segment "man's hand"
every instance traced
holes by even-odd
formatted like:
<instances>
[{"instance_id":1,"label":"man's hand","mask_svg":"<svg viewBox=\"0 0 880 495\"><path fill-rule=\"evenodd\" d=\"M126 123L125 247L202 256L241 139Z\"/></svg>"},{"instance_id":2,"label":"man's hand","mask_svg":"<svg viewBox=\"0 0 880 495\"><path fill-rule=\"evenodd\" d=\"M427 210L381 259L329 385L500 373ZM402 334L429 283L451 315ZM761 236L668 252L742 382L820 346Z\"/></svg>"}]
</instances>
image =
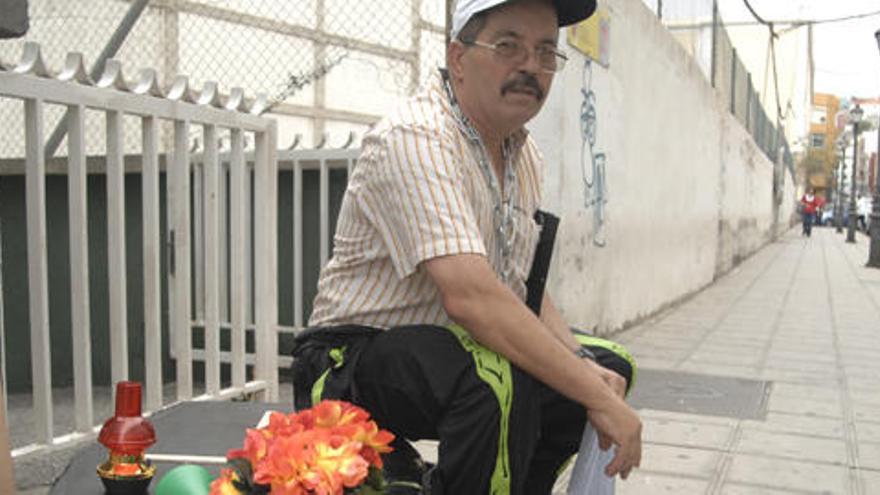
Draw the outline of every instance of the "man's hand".
<instances>
[{"instance_id":1,"label":"man's hand","mask_svg":"<svg viewBox=\"0 0 880 495\"><path fill-rule=\"evenodd\" d=\"M632 469L640 465L642 448L641 443L642 424L637 414L624 401L620 400L600 409L592 409L588 411L589 420L599 433L600 447L606 450L612 443L617 446L615 456L605 469L605 474L610 477L620 475L622 479L627 479Z\"/></svg>"},{"instance_id":2,"label":"man's hand","mask_svg":"<svg viewBox=\"0 0 880 495\"><path fill-rule=\"evenodd\" d=\"M616 396L624 399L626 392L626 379L614 371L603 367L593 362L590 362L603 381L613 390ZM616 444L611 436L597 427L599 446L605 452L612 444ZM622 479L627 479L631 468L620 471ZM595 413L591 412L590 418L592 423ZM607 474L613 462L605 469ZM608 474L610 477L614 474ZM636 462L635 466L639 465Z\"/></svg>"},{"instance_id":3,"label":"man's hand","mask_svg":"<svg viewBox=\"0 0 880 495\"><path fill-rule=\"evenodd\" d=\"M621 399L625 398L627 386L625 378L614 371L602 367L603 371L601 375L603 379Z\"/></svg>"},{"instance_id":4,"label":"man's hand","mask_svg":"<svg viewBox=\"0 0 880 495\"><path fill-rule=\"evenodd\" d=\"M614 371L592 362L597 372L602 379L613 391L615 395L623 399L625 398L627 384L625 378Z\"/></svg>"}]
</instances>

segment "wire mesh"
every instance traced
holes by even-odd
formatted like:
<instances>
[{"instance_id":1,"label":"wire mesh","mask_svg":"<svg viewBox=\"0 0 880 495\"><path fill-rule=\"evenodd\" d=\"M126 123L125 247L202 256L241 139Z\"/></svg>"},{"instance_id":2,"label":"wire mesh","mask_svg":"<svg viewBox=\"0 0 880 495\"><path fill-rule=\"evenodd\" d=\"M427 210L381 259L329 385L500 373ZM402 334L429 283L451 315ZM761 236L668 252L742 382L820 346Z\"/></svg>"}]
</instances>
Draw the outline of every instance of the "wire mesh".
<instances>
[{"instance_id":1,"label":"wire mesh","mask_svg":"<svg viewBox=\"0 0 880 495\"><path fill-rule=\"evenodd\" d=\"M114 56L122 62L125 74L131 80L141 68L154 68L166 88L177 74L188 75L192 87L199 90L206 81L218 81L222 93L241 86L250 97L263 92L276 101L271 113L280 120L279 128L301 134L306 147L319 140L327 129L347 135L349 131L361 132L398 98L412 93L443 60L446 0L379 0L368 2L337 0L151 0ZM29 0L30 30L24 38L0 41L0 60L10 63L18 61L25 40L39 42L49 67L59 70L68 51L82 52L88 66L95 63L134 0ZM0 98L0 120L20 129L23 122L21 106ZM9 133L0 131L0 158L23 157L23 144ZM88 124L88 154L104 153L103 130L98 122ZM64 109L59 107L46 115L48 133L58 125ZM137 152L141 136L128 131L125 141L125 152ZM168 147L170 130L164 130L163 146ZM281 133L280 144L294 139ZM67 153L63 142L58 153Z\"/></svg>"}]
</instances>

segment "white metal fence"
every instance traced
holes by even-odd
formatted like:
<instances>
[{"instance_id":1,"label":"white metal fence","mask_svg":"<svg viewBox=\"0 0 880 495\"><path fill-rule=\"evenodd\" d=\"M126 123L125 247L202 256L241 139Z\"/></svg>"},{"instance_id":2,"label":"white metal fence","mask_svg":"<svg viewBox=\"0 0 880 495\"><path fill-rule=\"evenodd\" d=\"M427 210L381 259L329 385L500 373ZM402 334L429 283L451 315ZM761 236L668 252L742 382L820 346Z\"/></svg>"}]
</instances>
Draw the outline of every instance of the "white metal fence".
<instances>
[{"instance_id":1,"label":"white metal fence","mask_svg":"<svg viewBox=\"0 0 880 495\"><path fill-rule=\"evenodd\" d=\"M308 315L305 307L306 295L304 284L307 275L317 278L317 272L329 259L332 249L332 241L335 225L331 218L331 210L339 206L330 193L331 171L344 172L346 180L355 165L360 149L347 147L354 141L354 136L350 136L342 148L284 149L276 151L280 181L284 175L289 175L291 208L278 221L291 221L292 243L288 246L282 246L280 255L291 259L289 272L279 271L278 276L287 280L279 295L280 304L290 306L292 315L287 321L279 322L278 331L284 334L294 334L306 326ZM220 220L217 238L222 240L218 245L208 242L208 232L204 227L216 221L210 218L207 200L210 195L208 184L216 181L206 164L206 154L200 153L192 155L194 208L192 217L195 224L193 244L194 327L208 327L208 316L219 312L221 328L231 323L228 300L239 301L246 322L252 322L254 297L251 269L255 260L254 251L241 232L228 232L227 227L232 222ZM303 218L311 214L317 214L318 256L312 263L305 263L304 233ZM230 169L230 153L224 152L219 155L220 171L217 204L224 205L227 201L227 192L235 181ZM306 205L304 199L305 173L317 174L317 205ZM243 266L240 273L230 273L231 262L237 258L229 252L243 252ZM218 308L211 308L206 290L216 286L220 296ZM250 201L246 201L244 216L244 232L249 231L249 223L253 215ZM201 349L193 349L193 360L208 361L208 355ZM290 356L279 356L278 367L288 367L291 363ZM239 249L228 249L224 239L244 245ZM221 363L232 362L229 353L220 352ZM234 297L230 290L241 291L241 298ZM245 154L246 162L252 161L253 155ZM247 364L253 364L252 356L247 357ZM175 359L177 350L171 349ZM235 279L239 284L230 284Z\"/></svg>"},{"instance_id":2,"label":"white metal fence","mask_svg":"<svg viewBox=\"0 0 880 495\"><path fill-rule=\"evenodd\" d=\"M153 70L143 70L136 85L127 83L118 63L110 62L98 83L89 80L80 54L69 54L64 69L57 75L48 71L37 44L27 44L20 62L11 67L0 64L0 97L20 101L24 108L26 157L25 170L29 306L35 444L14 450L16 456L94 432L89 303L88 227L84 119L87 111L104 113L106 126L107 245L112 383L129 377L125 217L125 172L122 140L124 119L138 118L141 133L143 237L145 410L162 408L161 325L161 290L163 279L160 266L160 163L158 126L165 121L173 125L174 146L165 166L168 236L173 246L169 254L168 293L171 335L177 359L175 383L177 400L227 398L255 391L264 400L277 400L278 373L277 304L277 196L276 123L258 116L265 99L246 100L240 89L223 98L210 82L199 92L191 92L185 78L178 78L166 94L160 88ZM68 209L69 213L73 366L76 425L74 434L57 436L53 426L46 217L44 108L47 104L63 106L69 112L68 145ZM193 397L192 231L197 231L203 244L202 318L194 323L204 328L205 394ZM229 279L236 282L249 279L248 270L253 269L253 305L249 319L247 284L231 283L227 318L221 314L220 251L226 224L229 229ZM193 196L189 137L192 129L201 129L204 139L199 196ZM220 326L229 327L231 342L227 354L231 367L231 387L221 388ZM252 372L248 375L245 342L252 321L256 349ZM221 157L229 171L228 206L221 190ZM253 219L253 230L248 223L253 169L253 200L261 210ZM230 149L222 157L218 147L219 134L228 134ZM201 212L201 223L193 230L191 200ZM250 269L248 247L259 253ZM246 137L255 145L252 153L245 153Z\"/></svg>"}]
</instances>

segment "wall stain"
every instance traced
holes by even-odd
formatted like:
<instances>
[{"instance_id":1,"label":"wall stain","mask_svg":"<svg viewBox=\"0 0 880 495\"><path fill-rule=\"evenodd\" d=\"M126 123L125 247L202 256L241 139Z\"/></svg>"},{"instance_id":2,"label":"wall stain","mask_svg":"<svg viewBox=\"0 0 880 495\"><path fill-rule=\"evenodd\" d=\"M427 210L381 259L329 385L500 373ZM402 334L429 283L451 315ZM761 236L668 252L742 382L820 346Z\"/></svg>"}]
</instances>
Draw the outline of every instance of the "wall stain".
<instances>
[{"instance_id":1,"label":"wall stain","mask_svg":"<svg viewBox=\"0 0 880 495\"><path fill-rule=\"evenodd\" d=\"M581 89L582 99L580 117L582 144L581 155L582 175L584 186L584 206L586 210L593 209L593 230L592 241L595 246L606 247L605 226L605 205L607 201L606 171L605 173L606 157L604 152L596 151L595 147L598 122L596 108L596 96L592 88L592 60L587 57L583 70L583 84Z\"/></svg>"}]
</instances>

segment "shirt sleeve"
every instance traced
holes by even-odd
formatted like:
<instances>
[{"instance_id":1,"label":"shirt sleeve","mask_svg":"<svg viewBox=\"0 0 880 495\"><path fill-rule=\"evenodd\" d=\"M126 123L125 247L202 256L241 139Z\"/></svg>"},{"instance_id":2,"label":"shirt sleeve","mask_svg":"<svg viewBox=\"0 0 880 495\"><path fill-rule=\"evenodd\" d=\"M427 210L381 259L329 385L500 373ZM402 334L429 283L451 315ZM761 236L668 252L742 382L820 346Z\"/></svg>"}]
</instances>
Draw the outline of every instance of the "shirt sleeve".
<instances>
[{"instance_id":1,"label":"shirt sleeve","mask_svg":"<svg viewBox=\"0 0 880 495\"><path fill-rule=\"evenodd\" d=\"M468 253L487 254L461 172L461 156L455 152L453 137L440 130L419 124L395 125L373 143L369 174L356 198L362 210L379 232L388 250L398 276L404 278L412 274L421 262L442 256Z\"/></svg>"}]
</instances>

